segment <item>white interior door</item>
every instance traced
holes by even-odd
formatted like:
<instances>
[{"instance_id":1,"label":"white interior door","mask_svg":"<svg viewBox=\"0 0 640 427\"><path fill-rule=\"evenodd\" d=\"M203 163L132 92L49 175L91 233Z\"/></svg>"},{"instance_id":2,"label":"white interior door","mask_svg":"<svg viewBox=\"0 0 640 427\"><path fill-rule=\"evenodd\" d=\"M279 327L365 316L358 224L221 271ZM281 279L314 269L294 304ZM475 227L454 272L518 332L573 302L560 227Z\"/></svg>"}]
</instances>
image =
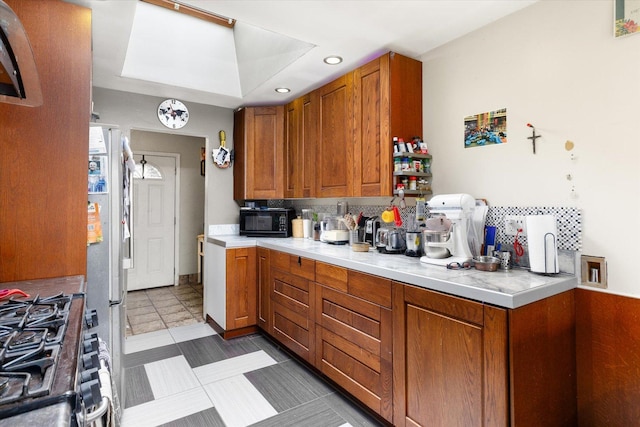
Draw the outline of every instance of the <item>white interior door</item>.
<instances>
[{"instance_id":1,"label":"white interior door","mask_svg":"<svg viewBox=\"0 0 640 427\"><path fill-rule=\"evenodd\" d=\"M133 268L127 270L128 290L136 290L171 285L175 285L175 221L176 161L175 157L158 155L144 155L144 162L142 155L135 154L134 158L136 163L136 171L133 182L134 237L134 263Z\"/></svg>"}]
</instances>

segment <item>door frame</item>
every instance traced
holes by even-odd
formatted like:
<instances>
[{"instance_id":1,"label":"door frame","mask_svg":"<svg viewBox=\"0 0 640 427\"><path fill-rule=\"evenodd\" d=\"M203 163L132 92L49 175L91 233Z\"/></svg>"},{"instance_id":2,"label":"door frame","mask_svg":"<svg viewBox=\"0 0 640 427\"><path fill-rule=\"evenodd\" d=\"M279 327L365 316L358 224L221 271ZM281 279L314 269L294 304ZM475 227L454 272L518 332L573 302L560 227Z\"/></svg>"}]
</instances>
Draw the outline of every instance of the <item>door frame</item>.
<instances>
[{"instance_id":1,"label":"door frame","mask_svg":"<svg viewBox=\"0 0 640 427\"><path fill-rule=\"evenodd\" d=\"M173 157L175 161L175 178L174 205L174 214L175 218L174 225L174 270L173 274L174 278L174 286L179 285L179 259L180 215L179 203L180 197L180 153L160 152L144 150L145 151L135 151L133 155L144 155L168 157ZM131 203L135 204L137 202L133 199Z\"/></svg>"}]
</instances>

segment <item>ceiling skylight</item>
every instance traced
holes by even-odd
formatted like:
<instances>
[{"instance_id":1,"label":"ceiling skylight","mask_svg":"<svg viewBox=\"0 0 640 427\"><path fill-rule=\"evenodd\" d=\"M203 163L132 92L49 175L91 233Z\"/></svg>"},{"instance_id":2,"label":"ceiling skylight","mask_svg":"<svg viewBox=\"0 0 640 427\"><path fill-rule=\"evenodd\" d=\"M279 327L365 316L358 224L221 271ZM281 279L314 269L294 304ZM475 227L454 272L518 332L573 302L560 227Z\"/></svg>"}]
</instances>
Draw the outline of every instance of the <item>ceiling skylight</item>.
<instances>
[{"instance_id":1,"label":"ceiling skylight","mask_svg":"<svg viewBox=\"0 0 640 427\"><path fill-rule=\"evenodd\" d=\"M138 1L122 73L123 77L145 80L168 85L237 97L242 97L275 75L310 50L314 45L239 22L231 29L164 8Z\"/></svg>"}]
</instances>

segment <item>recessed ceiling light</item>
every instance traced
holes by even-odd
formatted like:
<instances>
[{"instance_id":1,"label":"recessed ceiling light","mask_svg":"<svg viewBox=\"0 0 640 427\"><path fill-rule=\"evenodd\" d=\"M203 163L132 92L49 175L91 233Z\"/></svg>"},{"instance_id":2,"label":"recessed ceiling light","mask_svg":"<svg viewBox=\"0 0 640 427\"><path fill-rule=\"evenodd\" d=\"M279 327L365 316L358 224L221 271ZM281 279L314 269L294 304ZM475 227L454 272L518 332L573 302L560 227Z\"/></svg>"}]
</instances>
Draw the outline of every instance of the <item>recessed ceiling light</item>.
<instances>
[{"instance_id":1,"label":"recessed ceiling light","mask_svg":"<svg viewBox=\"0 0 640 427\"><path fill-rule=\"evenodd\" d=\"M289 93L291 90L289 88L281 87L280 88L276 88L275 91L279 93Z\"/></svg>"},{"instance_id":2,"label":"recessed ceiling light","mask_svg":"<svg viewBox=\"0 0 640 427\"><path fill-rule=\"evenodd\" d=\"M342 62L344 60L339 56L330 56L323 59L326 64L332 65L336 65Z\"/></svg>"}]
</instances>

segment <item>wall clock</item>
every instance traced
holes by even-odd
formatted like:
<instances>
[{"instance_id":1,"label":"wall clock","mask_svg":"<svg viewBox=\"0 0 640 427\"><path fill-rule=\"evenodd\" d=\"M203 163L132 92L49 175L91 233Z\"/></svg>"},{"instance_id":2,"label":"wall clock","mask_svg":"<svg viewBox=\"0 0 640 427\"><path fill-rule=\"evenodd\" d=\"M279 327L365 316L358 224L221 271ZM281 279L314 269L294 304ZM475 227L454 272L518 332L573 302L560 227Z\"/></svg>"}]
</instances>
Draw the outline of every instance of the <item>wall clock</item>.
<instances>
[{"instance_id":1,"label":"wall clock","mask_svg":"<svg viewBox=\"0 0 640 427\"><path fill-rule=\"evenodd\" d=\"M185 126L189 119L189 113L187 108L181 101L174 99L165 99L158 107L157 115L160 121L163 125L171 129L179 129Z\"/></svg>"}]
</instances>

